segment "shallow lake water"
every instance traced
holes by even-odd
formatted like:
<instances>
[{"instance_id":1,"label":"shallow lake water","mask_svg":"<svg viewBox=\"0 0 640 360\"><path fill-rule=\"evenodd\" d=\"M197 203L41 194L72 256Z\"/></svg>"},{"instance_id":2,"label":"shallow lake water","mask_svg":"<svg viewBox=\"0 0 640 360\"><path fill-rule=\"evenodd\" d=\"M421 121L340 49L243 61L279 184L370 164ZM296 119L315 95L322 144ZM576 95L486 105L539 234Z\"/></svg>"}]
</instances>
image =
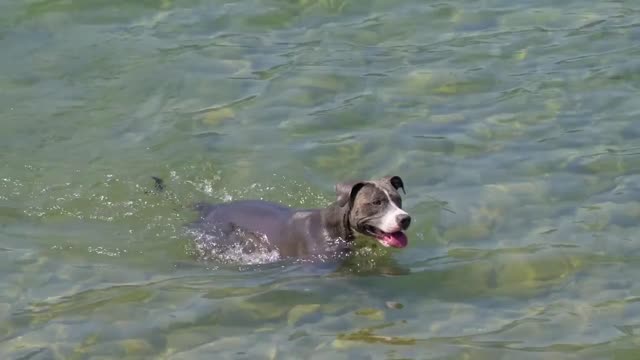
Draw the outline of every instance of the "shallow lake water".
<instances>
[{"instance_id":1,"label":"shallow lake water","mask_svg":"<svg viewBox=\"0 0 640 360\"><path fill-rule=\"evenodd\" d=\"M7 0L0 2L0 359L638 359L640 352L640 172L640 3L631 0L601 1L454 0L446 2L379 0L128 1ZM321 207L334 200L333 185L339 180L400 175L406 184L405 208L413 217L408 247L399 251L370 246L339 267L244 259L244 263L197 260L184 226L196 216L189 208L194 202L262 198L297 207ZM154 193L152 175L165 179L166 192Z\"/></svg>"}]
</instances>

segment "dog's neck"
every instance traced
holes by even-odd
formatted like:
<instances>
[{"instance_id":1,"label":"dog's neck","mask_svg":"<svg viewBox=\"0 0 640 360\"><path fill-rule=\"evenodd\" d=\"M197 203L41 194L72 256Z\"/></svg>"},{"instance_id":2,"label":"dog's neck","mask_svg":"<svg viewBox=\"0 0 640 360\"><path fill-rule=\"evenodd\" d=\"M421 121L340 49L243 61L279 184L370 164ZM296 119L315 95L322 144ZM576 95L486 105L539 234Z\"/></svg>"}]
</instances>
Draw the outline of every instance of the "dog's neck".
<instances>
[{"instance_id":1,"label":"dog's neck","mask_svg":"<svg viewBox=\"0 0 640 360\"><path fill-rule=\"evenodd\" d=\"M349 219L351 208L349 204L341 208L337 203L334 202L327 207L321 210L322 221L324 229L328 232L330 239L334 240L339 238L345 241L350 241L355 238Z\"/></svg>"}]
</instances>

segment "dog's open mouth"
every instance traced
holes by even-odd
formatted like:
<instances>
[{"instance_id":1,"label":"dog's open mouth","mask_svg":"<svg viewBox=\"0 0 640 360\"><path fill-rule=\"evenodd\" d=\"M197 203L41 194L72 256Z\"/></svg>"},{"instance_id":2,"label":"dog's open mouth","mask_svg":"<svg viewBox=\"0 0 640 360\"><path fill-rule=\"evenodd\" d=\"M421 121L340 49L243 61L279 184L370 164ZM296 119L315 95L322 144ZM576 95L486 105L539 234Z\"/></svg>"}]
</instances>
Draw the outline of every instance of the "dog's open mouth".
<instances>
[{"instance_id":1,"label":"dog's open mouth","mask_svg":"<svg viewBox=\"0 0 640 360\"><path fill-rule=\"evenodd\" d=\"M370 234L377 239L379 243L386 247L402 248L406 247L408 243L408 239L405 233L401 231L391 233L387 233L380 230L372 226L367 226L367 229Z\"/></svg>"}]
</instances>

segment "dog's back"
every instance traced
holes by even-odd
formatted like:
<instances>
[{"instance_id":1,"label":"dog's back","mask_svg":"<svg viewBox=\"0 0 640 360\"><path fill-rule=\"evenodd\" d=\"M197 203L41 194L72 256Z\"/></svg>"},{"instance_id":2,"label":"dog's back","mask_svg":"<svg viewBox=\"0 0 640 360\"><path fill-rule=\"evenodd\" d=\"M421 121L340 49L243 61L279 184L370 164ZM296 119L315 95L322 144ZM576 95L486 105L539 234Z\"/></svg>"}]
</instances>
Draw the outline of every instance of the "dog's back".
<instances>
[{"instance_id":1,"label":"dog's back","mask_svg":"<svg viewBox=\"0 0 640 360\"><path fill-rule=\"evenodd\" d=\"M231 231L236 227L251 232L259 232L270 239L275 239L281 236L281 229L291 215L292 210L283 206L273 203L257 200L245 200L219 204L198 204L196 207L200 214L200 218L196 223L204 230L208 230L215 229L224 233Z\"/></svg>"},{"instance_id":2,"label":"dog's back","mask_svg":"<svg viewBox=\"0 0 640 360\"><path fill-rule=\"evenodd\" d=\"M337 255L346 245L338 239L331 239L323 225L322 216L320 209L292 209L270 202L258 200L243 200L234 202L212 205L200 204L195 207L200 213L200 219L192 224L191 228L207 236L200 236L196 239L200 249L210 249L214 244L216 249L239 244L248 251L253 251L257 246L263 251L277 251L281 258L290 257L302 258L313 257L317 255ZM203 244L209 241L213 244Z\"/></svg>"},{"instance_id":3,"label":"dog's back","mask_svg":"<svg viewBox=\"0 0 640 360\"><path fill-rule=\"evenodd\" d=\"M202 242L214 242L217 249L232 246L240 246L247 252L251 252L259 248L263 251L271 251L276 250L282 256L299 255L299 244L292 243L292 236L287 232L294 210L274 203L258 200L244 200L227 203L217 204L197 204L196 208L200 214L200 219L191 224L190 228L206 236L198 236L199 248L209 248L208 244L202 244Z\"/></svg>"}]
</instances>

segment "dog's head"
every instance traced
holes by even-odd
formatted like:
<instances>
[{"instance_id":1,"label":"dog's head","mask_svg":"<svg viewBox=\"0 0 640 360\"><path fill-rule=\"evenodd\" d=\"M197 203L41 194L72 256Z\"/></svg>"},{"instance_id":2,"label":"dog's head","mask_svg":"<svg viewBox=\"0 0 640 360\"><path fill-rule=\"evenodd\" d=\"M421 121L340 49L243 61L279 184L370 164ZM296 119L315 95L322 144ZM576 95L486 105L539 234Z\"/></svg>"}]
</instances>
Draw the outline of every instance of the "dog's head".
<instances>
[{"instance_id":1,"label":"dog's head","mask_svg":"<svg viewBox=\"0 0 640 360\"><path fill-rule=\"evenodd\" d=\"M337 204L341 207L348 206L350 226L356 231L362 234L376 238L383 246L388 247L402 248L407 246L408 240L403 231L409 227L411 220L409 214L402 209L402 200L397 190L401 188L404 193L404 185L402 179L397 176L390 176L380 179L336 184Z\"/></svg>"}]
</instances>

